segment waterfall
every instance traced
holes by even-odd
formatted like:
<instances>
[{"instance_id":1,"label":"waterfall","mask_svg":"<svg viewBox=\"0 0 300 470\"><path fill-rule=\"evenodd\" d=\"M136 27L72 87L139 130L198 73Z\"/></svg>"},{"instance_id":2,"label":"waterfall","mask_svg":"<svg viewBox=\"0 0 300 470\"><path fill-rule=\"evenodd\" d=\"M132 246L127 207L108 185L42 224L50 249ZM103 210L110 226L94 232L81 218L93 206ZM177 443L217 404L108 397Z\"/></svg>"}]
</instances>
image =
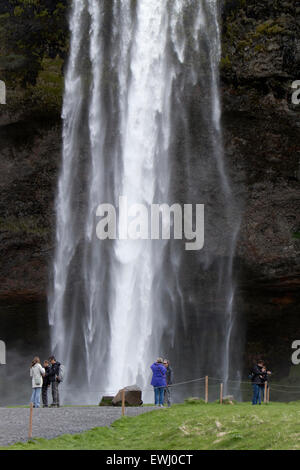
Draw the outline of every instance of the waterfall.
<instances>
[{"instance_id":1,"label":"waterfall","mask_svg":"<svg viewBox=\"0 0 300 470\"><path fill-rule=\"evenodd\" d=\"M53 278L49 294L49 319L54 354L66 365L65 388L71 390L72 397L91 404L104 393L113 393L123 386L137 383L144 388L149 388L150 366L157 356L169 356L174 365L177 381L207 374L226 379L239 376L240 330L234 300L233 260L239 225L239 212L235 203L224 159L219 88L220 32L217 0L86 0L73 0L70 16L70 49L65 81L63 112L63 150L56 202L56 244L53 267ZM149 207L153 204L205 204L205 245L201 251L185 251L184 240L124 239L127 221L119 204L126 197L128 206ZM116 240L99 240L96 235L97 207L105 203L118 209L120 234ZM179 399L195 391L195 385L178 389L174 393Z\"/></svg>"}]
</instances>

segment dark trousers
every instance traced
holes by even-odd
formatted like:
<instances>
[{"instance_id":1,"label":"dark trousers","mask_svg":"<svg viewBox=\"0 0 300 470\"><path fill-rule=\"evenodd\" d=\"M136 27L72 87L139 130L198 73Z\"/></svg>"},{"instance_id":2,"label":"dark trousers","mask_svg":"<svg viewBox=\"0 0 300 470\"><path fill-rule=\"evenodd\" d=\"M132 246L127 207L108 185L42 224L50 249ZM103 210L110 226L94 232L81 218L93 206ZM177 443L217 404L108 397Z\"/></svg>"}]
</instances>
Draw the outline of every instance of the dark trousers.
<instances>
[{"instance_id":1,"label":"dark trousers","mask_svg":"<svg viewBox=\"0 0 300 470\"><path fill-rule=\"evenodd\" d=\"M169 387L166 387L164 393L164 403L165 403L169 406L171 406L171 391Z\"/></svg>"},{"instance_id":2,"label":"dark trousers","mask_svg":"<svg viewBox=\"0 0 300 470\"><path fill-rule=\"evenodd\" d=\"M48 386L42 386L42 402L44 407L48 407Z\"/></svg>"},{"instance_id":3,"label":"dark trousers","mask_svg":"<svg viewBox=\"0 0 300 470\"><path fill-rule=\"evenodd\" d=\"M56 381L55 381L51 383L52 397L53 403L51 404L55 406L59 406L59 393L58 389L59 383Z\"/></svg>"},{"instance_id":4,"label":"dark trousers","mask_svg":"<svg viewBox=\"0 0 300 470\"><path fill-rule=\"evenodd\" d=\"M261 403L260 386L259 384L252 384L253 392L252 404L255 405L259 402L260 405Z\"/></svg>"}]
</instances>

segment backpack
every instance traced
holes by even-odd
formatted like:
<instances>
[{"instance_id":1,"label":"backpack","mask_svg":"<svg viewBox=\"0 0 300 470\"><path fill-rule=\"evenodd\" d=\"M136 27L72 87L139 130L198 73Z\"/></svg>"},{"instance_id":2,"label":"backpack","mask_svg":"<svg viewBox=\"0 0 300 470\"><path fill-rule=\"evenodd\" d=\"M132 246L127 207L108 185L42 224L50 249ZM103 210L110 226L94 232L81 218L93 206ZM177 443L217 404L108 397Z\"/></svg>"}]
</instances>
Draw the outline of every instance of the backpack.
<instances>
[{"instance_id":1,"label":"backpack","mask_svg":"<svg viewBox=\"0 0 300 470\"><path fill-rule=\"evenodd\" d=\"M59 383L63 382L65 373L65 366L61 364L60 363L59 370L59 375L57 376L57 380Z\"/></svg>"}]
</instances>

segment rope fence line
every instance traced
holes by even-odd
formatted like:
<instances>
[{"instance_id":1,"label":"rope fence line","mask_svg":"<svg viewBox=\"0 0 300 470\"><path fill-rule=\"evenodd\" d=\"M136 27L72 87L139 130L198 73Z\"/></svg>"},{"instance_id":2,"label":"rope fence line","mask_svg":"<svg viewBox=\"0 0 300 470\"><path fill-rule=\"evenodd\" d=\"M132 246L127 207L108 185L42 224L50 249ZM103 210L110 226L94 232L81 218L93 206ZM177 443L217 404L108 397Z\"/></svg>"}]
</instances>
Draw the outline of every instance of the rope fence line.
<instances>
[{"instance_id":1,"label":"rope fence line","mask_svg":"<svg viewBox=\"0 0 300 470\"><path fill-rule=\"evenodd\" d=\"M176 383L168 386L169 388L196 382L203 381L205 380L205 376L200 378ZM112 391L94 390L88 390L90 391L85 391L85 393L101 393L109 395L112 394L116 394L116 390ZM59 389L62 391L75 391L78 389L68 388L66 389L62 387ZM149 391L153 392L153 388L147 388L149 387L140 390L143 392Z\"/></svg>"},{"instance_id":2,"label":"rope fence line","mask_svg":"<svg viewBox=\"0 0 300 470\"><path fill-rule=\"evenodd\" d=\"M288 393L300 393L300 386L287 385L270 382L271 387L272 386L273 391L285 391ZM219 382L223 384L230 384L230 383L242 385L252 385L252 381L238 380L224 379L209 376L209 381L213 380ZM179 386L198 382L205 381L206 376L195 379L193 379L172 384L167 387L172 388ZM96 390L85 390L85 393L101 393L107 395L116 394L116 390L112 391ZM73 392L79 389L60 387L60 391ZM152 392L154 389L149 387L140 389L143 392ZM210 382L209 387L218 387L218 384L211 384ZM292 389L291 391L285 390L285 388Z\"/></svg>"},{"instance_id":3,"label":"rope fence line","mask_svg":"<svg viewBox=\"0 0 300 470\"><path fill-rule=\"evenodd\" d=\"M300 390L300 387L298 386L293 386L281 384L278 384L271 382L272 384L272 386L279 387L293 388L296 389Z\"/></svg>"},{"instance_id":4,"label":"rope fence line","mask_svg":"<svg viewBox=\"0 0 300 470\"><path fill-rule=\"evenodd\" d=\"M175 388L183 385L200 382L203 382L204 388L204 392L207 385L210 390L216 390L223 385L222 389L224 389L224 384L228 385L227 386L227 394L229 393L228 390L236 390L236 386L229 384L239 384L239 391L243 393L251 392L249 385L253 385L251 381L235 380L227 380L208 376L204 376L199 378L193 379L175 383L169 386L169 388ZM300 386L280 384L276 383L270 382L268 388L272 388L272 394L281 393L292 394L296 395L300 394ZM115 396L118 390L113 390L109 391L105 390L84 390L84 394L99 394L111 396ZM60 387L60 392L76 392L83 393L79 390L74 388L64 388L63 383ZM153 392L153 387L148 387L140 389L143 392ZM211 383L211 381L216 381L220 383L215 384ZM19 407L20 403L15 405L8 405ZM207 377L207 383L209 379L209 383L206 384L206 377Z\"/></svg>"},{"instance_id":5,"label":"rope fence line","mask_svg":"<svg viewBox=\"0 0 300 470\"><path fill-rule=\"evenodd\" d=\"M300 394L300 391L291 391L283 390L273 389L272 387L272 393L278 393L276 392L283 393L289 393L296 394Z\"/></svg>"}]
</instances>

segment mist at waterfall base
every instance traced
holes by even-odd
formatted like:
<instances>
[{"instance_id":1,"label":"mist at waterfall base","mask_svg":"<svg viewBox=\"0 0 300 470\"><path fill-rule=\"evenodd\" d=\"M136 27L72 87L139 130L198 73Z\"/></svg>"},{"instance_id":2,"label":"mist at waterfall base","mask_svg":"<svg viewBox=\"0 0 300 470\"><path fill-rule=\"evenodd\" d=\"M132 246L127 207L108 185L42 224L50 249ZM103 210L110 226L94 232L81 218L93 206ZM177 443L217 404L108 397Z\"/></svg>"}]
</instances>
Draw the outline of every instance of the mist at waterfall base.
<instances>
[{"instance_id":1,"label":"mist at waterfall base","mask_svg":"<svg viewBox=\"0 0 300 470\"><path fill-rule=\"evenodd\" d=\"M46 300L35 301L21 298L20 299L0 300L0 335L6 346L6 365L0 365L0 406L10 405L11 406L28 404L30 400L32 389L32 384L29 372L32 359L38 355L42 361L48 358L51 352Z\"/></svg>"},{"instance_id":2,"label":"mist at waterfall base","mask_svg":"<svg viewBox=\"0 0 300 470\"><path fill-rule=\"evenodd\" d=\"M63 112L63 154L56 201L57 224L52 286L49 293L49 322L51 326L52 349L66 368L64 397L70 403L95 403L103 395L135 383L145 390L144 401L152 401L150 364L159 356L170 358L176 383L208 375L223 379L226 393L228 379L239 379L243 337L242 326L234 304L233 258L239 226L239 209L232 195L223 153L218 74L220 54L220 36L217 0L177 0L138 0L87 1L73 0L70 16L70 55L66 73ZM96 209L99 204L108 203L116 207L120 195L127 197L129 204L205 204L205 243L202 251L185 251L184 240L99 240L96 236ZM175 387L172 392L174 401L200 394L202 385L196 382Z\"/></svg>"}]
</instances>

